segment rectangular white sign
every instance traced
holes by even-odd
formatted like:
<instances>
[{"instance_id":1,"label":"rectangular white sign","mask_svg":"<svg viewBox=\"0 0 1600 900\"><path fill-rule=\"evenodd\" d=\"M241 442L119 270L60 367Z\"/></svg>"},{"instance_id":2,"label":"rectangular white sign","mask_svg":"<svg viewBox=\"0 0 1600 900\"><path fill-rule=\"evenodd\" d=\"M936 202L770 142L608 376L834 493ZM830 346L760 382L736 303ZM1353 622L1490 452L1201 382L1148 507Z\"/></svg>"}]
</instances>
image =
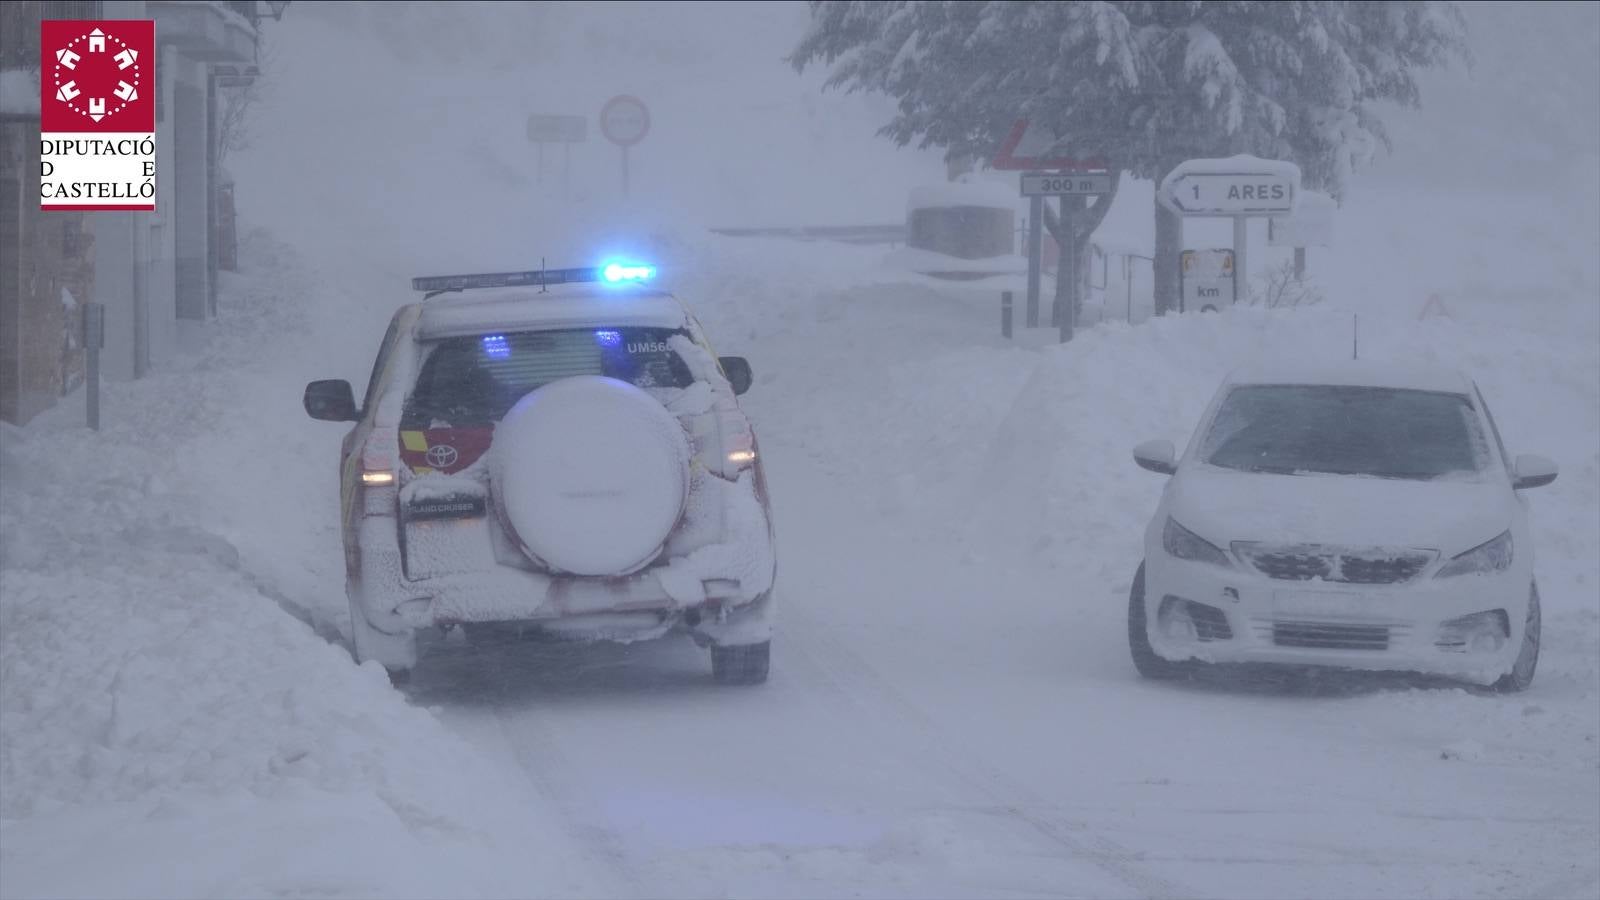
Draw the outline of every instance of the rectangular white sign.
<instances>
[{"instance_id":1,"label":"rectangular white sign","mask_svg":"<svg viewBox=\"0 0 1600 900\"><path fill-rule=\"evenodd\" d=\"M529 116L527 126L527 136L530 142L541 143L579 143L586 141L587 120L584 116L568 115L547 115L535 114Z\"/></svg>"},{"instance_id":2,"label":"rectangular white sign","mask_svg":"<svg viewBox=\"0 0 1600 900\"><path fill-rule=\"evenodd\" d=\"M1174 179L1170 185L1171 202L1185 215L1284 215L1294 210L1295 185L1293 180L1281 174L1259 173L1186 173Z\"/></svg>"},{"instance_id":3,"label":"rectangular white sign","mask_svg":"<svg viewBox=\"0 0 1600 900\"><path fill-rule=\"evenodd\" d=\"M1097 195L1108 194L1111 189L1111 174L1098 173L1096 174L1025 174L1021 176L1021 196Z\"/></svg>"},{"instance_id":4,"label":"rectangular white sign","mask_svg":"<svg viewBox=\"0 0 1600 900\"><path fill-rule=\"evenodd\" d=\"M42 133L40 142L41 210L154 210L156 192L155 143L152 133L57 133Z\"/></svg>"},{"instance_id":5,"label":"rectangular white sign","mask_svg":"<svg viewBox=\"0 0 1600 900\"><path fill-rule=\"evenodd\" d=\"M1204 311L1208 306L1219 310L1224 306L1233 304L1236 299L1236 284L1234 276L1234 252L1227 249L1211 250L1186 250L1181 255L1181 308L1185 311Z\"/></svg>"}]
</instances>

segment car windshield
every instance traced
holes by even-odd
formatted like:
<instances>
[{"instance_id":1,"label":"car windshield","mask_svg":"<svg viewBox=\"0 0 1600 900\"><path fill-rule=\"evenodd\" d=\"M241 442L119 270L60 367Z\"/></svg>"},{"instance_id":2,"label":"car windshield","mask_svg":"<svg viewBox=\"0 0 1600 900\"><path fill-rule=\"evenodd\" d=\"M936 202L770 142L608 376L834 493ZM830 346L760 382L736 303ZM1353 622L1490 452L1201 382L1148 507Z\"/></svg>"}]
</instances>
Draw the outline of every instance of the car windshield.
<instances>
[{"instance_id":1,"label":"car windshield","mask_svg":"<svg viewBox=\"0 0 1600 900\"><path fill-rule=\"evenodd\" d=\"M1255 385L1235 387L1225 398L1202 445L1201 460L1210 465L1245 471L1283 474L1320 473L1420 480L1472 474L1482 471L1488 459L1488 446L1469 400L1465 395L1418 390L1369 387L1298 385Z\"/></svg>"},{"instance_id":2,"label":"car windshield","mask_svg":"<svg viewBox=\"0 0 1600 900\"><path fill-rule=\"evenodd\" d=\"M494 333L439 340L427 356L403 415L403 428L426 428L441 424L456 426L498 422L521 397L549 382L578 375L605 375L645 388L685 388L695 380L688 366L670 346L670 336L683 332L657 328L590 328L546 331Z\"/></svg>"}]
</instances>

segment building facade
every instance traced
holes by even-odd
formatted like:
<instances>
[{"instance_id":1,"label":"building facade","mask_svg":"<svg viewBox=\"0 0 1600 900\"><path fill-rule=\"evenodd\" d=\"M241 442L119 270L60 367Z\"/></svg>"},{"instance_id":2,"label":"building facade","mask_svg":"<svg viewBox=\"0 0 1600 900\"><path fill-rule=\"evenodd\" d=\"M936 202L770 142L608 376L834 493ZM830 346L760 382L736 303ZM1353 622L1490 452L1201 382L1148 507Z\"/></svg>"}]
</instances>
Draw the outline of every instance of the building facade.
<instances>
[{"instance_id":1,"label":"building facade","mask_svg":"<svg viewBox=\"0 0 1600 900\"><path fill-rule=\"evenodd\" d=\"M11 2L0 4L0 419L21 425L80 385L83 371L82 305L90 301L105 306L105 335L100 368L106 379L134 379L158 369L215 314L219 244L218 198L227 196L218 172L219 72L228 72L233 81L256 61L260 20L256 3L179 0L99 0L95 2ZM39 21L43 19L154 19L157 43L156 90L157 195L155 212L40 212L39 207Z\"/></svg>"}]
</instances>

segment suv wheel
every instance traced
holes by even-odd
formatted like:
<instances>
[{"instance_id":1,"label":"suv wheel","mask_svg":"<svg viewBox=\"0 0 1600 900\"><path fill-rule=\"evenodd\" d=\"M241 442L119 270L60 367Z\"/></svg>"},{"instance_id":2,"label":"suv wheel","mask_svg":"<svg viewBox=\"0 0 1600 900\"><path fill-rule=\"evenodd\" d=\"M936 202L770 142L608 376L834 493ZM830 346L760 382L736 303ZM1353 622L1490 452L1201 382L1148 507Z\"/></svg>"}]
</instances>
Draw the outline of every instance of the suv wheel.
<instances>
[{"instance_id":1,"label":"suv wheel","mask_svg":"<svg viewBox=\"0 0 1600 900\"><path fill-rule=\"evenodd\" d=\"M1192 675L1197 665L1192 661L1173 662L1162 657L1154 651L1149 639L1145 601L1145 565L1141 563L1136 573L1130 592L1128 611L1128 635L1131 654L1135 665L1141 676L1152 679L1170 679Z\"/></svg>"},{"instance_id":2,"label":"suv wheel","mask_svg":"<svg viewBox=\"0 0 1600 900\"><path fill-rule=\"evenodd\" d=\"M764 683L768 676L770 660L770 640L756 644L723 646L713 645L711 649L713 677L718 683L733 685L750 685Z\"/></svg>"},{"instance_id":3,"label":"suv wheel","mask_svg":"<svg viewBox=\"0 0 1600 900\"><path fill-rule=\"evenodd\" d=\"M416 658L416 637L414 633L391 635L373 628L368 622L362 610L357 585L348 585L347 590L351 620L351 655L358 665L369 660L376 660L383 664L393 685L399 686L408 682L411 668Z\"/></svg>"},{"instance_id":4,"label":"suv wheel","mask_svg":"<svg viewBox=\"0 0 1600 900\"><path fill-rule=\"evenodd\" d=\"M1512 693L1524 691L1531 685L1537 666L1542 627L1542 618L1537 587L1534 583L1530 590L1523 642L1511 672L1503 676L1494 683L1493 690L1504 693Z\"/></svg>"}]
</instances>

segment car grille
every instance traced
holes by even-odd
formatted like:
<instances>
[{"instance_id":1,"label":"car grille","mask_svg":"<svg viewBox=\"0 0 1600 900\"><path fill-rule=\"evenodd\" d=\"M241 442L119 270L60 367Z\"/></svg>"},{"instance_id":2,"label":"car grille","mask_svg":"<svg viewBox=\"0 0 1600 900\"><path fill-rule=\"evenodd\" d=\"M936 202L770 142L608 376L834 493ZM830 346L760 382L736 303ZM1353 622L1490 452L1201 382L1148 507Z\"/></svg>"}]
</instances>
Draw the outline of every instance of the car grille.
<instances>
[{"instance_id":1,"label":"car grille","mask_svg":"<svg viewBox=\"0 0 1600 900\"><path fill-rule=\"evenodd\" d=\"M1240 542L1233 544L1239 555L1261 574L1276 580L1305 581L1320 579L1324 581L1357 584L1396 584L1412 581L1438 556L1435 551L1418 549L1390 550L1381 549L1357 550L1334 548L1311 545L1289 547Z\"/></svg>"},{"instance_id":2,"label":"car grille","mask_svg":"<svg viewBox=\"0 0 1600 900\"><path fill-rule=\"evenodd\" d=\"M1312 622L1275 621L1271 625L1271 635L1274 644L1278 646L1304 648L1350 650L1388 650L1390 638L1390 627L1382 625Z\"/></svg>"}]
</instances>

